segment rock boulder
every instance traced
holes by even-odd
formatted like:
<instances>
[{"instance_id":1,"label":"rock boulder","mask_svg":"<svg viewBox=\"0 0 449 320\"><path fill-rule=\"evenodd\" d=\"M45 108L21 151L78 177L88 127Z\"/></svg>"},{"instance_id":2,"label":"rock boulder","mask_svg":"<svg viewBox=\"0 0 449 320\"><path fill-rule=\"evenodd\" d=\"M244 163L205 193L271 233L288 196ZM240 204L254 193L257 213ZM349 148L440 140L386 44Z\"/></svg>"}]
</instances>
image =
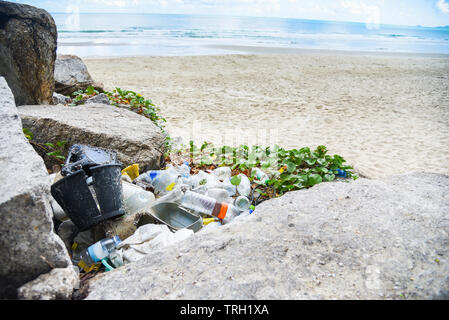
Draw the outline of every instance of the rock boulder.
<instances>
[{"instance_id":1,"label":"rock boulder","mask_svg":"<svg viewBox=\"0 0 449 320\"><path fill-rule=\"evenodd\" d=\"M4 1L0 1L0 75L5 78L14 95L16 105L31 104L45 104L52 103L52 96L54 89L54 65L56 56L57 38L57 30L52 16L44 10L27 5Z\"/></svg>"},{"instance_id":2,"label":"rock boulder","mask_svg":"<svg viewBox=\"0 0 449 320\"><path fill-rule=\"evenodd\" d=\"M17 294L17 288L45 273L49 272L54 268L66 268L72 264L64 243L55 233L52 219L53 215L49 200L51 180L45 168L43 160L34 150L22 132L22 127L12 93L8 87L4 78L0 76L0 163L2 170L0 189L0 262L0 297L15 298ZM69 269L67 276L74 271ZM58 288L54 288L53 292L57 292Z\"/></svg>"},{"instance_id":3,"label":"rock boulder","mask_svg":"<svg viewBox=\"0 0 449 320\"><path fill-rule=\"evenodd\" d=\"M160 167L164 152L164 136L159 128L149 119L128 110L104 104L88 104L71 107L59 105L21 106L18 109L23 122L23 126L31 130L34 135L34 140L43 143L67 140L65 156L69 147L76 143L89 145L113 150L117 152L119 160L126 166L135 163L139 164L141 172L147 170Z\"/></svg>"},{"instance_id":4,"label":"rock boulder","mask_svg":"<svg viewBox=\"0 0 449 320\"><path fill-rule=\"evenodd\" d=\"M103 91L103 84L94 81L87 69L87 68L82 59L74 55L58 55L55 64L54 74L55 84L55 91L60 94L70 96L75 91L80 90L84 90L90 86L93 86L96 90Z\"/></svg>"},{"instance_id":5,"label":"rock boulder","mask_svg":"<svg viewBox=\"0 0 449 320\"><path fill-rule=\"evenodd\" d=\"M90 281L88 300L103 299L287 299L449 299L449 176L417 173L397 176L382 180L359 179L350 183L342 182L322 183L306 190L290 192L279 198L266 201L258 206L253 214L216 229L200 231L177 245L157 250L140 260L107 273Z\"/></svg>"}]
</instances>

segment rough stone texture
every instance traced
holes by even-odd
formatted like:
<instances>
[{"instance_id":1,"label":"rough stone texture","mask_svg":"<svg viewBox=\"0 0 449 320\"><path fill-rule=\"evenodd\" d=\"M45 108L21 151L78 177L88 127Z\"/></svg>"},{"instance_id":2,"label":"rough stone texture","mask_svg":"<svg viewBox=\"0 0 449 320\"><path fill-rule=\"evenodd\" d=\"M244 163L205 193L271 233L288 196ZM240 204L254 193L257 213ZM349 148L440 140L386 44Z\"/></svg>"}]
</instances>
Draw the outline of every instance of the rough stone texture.
<instances>
[{"instance_id":1,"label":"rough stone texture","mask_svg":"<svg viewBox=\"0 0 449 320\"><path fill-rule=\"evenodd\" d=\"M160 167L164 151L164 137L160 129L150 120L131 111L104 104L89 104L74 107L45 105L37 106L22 106L18 108L24 127L29 128L34 135L34 140L44 143L67 140L65 155L71 145L77 143L111 149L117 152L119 160L126 166L138 162L141 171Z\"/></svg>"},{"instance_id":2,"label":"rough stone texture","mask_svg":"<svg viewBox=\"0 0 449 320\"><path fill-rule=\"evenodd\" d=\"M85 104L93 104L97 103L108 104L109 106L110 102L109 99L107 95L103 93L99 93L101 94L96 95L91 98L87 99L85 102Z\"/></svg>"},{"instance_id":3,"label":"rough stone texture","mask_svg":"<svg viewBox=\"0 0 449 320\"><path fill-rule=\"evenodd\" d=\"M3 1L0 1L0 75L5 77L15 97L16 105L29 104L41 104L52 103L52 96L54 89L54 65L56 57L57 37L57 31L53 18L47 11L27 5Z\"/></svg>"},{"instance_id":4,"label":"rough stone texture","mask_svg":"<svg viewBox=\"0 0 449 320\"><path fill-rule=\"evenodd\" d=\"M251 215L217 229L200 231L182 243L151 254L134 263L116 269L90 281L88 300L101 299L401 299L449 299L449 177L435 174L415 173L396 176L379 181L360 178L350 183L341 182L323 183L307 190L290 192L279 198L263 202Z\"/></svg>"},{"instance_id":5,"label":"rough stone texture","mask_svg":"<svg viewBox=\"0 0 449 320\"><path fill-rule=\"evenodd\" d=\"M15 297L16 288L44 273L48 272L53 268L64 268L72 264L63 242L53 231L52 211L49 201L51 180L45 168L42 158L38 156L29 143L22 132L21 120L18 115L13 96L3 77L0 77L0 164L2 171L0 189L0 262L0 297Z\"/></svg>"},{"instance_id":6,"label":"rough stone texture","mask_svg":"<svg viewBox=\"0 0 449 320\"><path fill-rule=\"evenodd\" d=\"M70 97L65 96L54 92L53 95L53 104L60 104L65 105L71 102L71 101Z\"/></svg>"},{"instance_id":7,"label":"rough stone texture","mask_svg":"<svg viewBox=\"0 0 449 320\"><path fill-rule=\"evenodd\" d=\"M66 268L56 268L52 270L49 273L41 275L34 280L29 282L18 289L18 297L23 300L70 300L72 297L73 289L79 287L79 275L75 272L73 267L70 266Z\"/></svg>"},{"instance_id":8,"label":"rough stone texture","mask_svg":"<svg viewBox=\"0 0 449 320\"><path fill-rule=\"evenodd\" d=\"M73 55L58 55L55 64L54 74L55 82L55 91L58 93L69 96L75 91L79 90L83 90L92 85L96 90L103 91L103 84L94 81L81 58Z\"/></svg>"}]
</instances>

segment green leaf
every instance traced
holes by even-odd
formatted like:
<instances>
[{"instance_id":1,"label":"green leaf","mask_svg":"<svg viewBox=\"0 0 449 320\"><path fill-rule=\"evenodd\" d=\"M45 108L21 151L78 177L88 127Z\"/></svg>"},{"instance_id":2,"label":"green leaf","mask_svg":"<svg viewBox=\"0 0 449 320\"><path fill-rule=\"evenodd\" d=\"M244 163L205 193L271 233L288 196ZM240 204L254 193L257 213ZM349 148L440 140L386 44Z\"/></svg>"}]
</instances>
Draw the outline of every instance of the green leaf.
<instances>
[{"instance_id":1,"label":"green leaf","mask_svg":"<svg viewBox=\"0 0 449 320\"><path fill-rule=\"evenodd\" d=\"M23 128L23 130L22 130L25 136L28 140L32 140L34 136L33 135L31 131L27 128Z\"/></svg>"},{"instance_id":2,"label":"green leaf","mask_svg":"<svg viewBox=\"0 0 449 320\"><path fill-rule=\"evenodd\" d=\"M231 184L237 186L240 184L242 178L240 177L242 176L235 175L237 176L233 176L230 180Z\"/></svg>"},{"instance_id":3,"label":"green leaf","mask_svg":"<svg viewBox=\"0 0 449 320\"><path fill-rule=\"evenodd\" d=\"M333 181L335 179L335 175L333 174L325 174L323 178L324 181Z\"/></svg>"},{"instance_id":4,"label":"green leaf","mask_svg":"<svg viewBox=\"0 0 449 320\"><path fill-rule=\"evenodd\" d=\"M59 150L55 151L54 151L46 153L48 156L56 156L61 155Z\"/></svg>"},{"instance_id":5,"label":"green leaf","mask_svg":"<svg viewBox=\"0 0 449 320\"><path fill-rule=\"evenodd\" d=\"M320 175L316 174L309 174L307 182L308 186L312 186L322 182L322 177Z\"/></svg>"},{"instance_id":6,"label":"green leaf","mask_svg":"<svg viewBox=\"0 0 449 320\"><path fill-rule=\"evenodd\" d=\"M59 141L55 144L59 147L61 147L65 145L68 141L64 140L65 141Z\"/></svg>"},{"instance_id":7,"label":"green leaf","mask_svg":"<svg viewBox=\"0 0 449 320\"><path fill-rule=\"evenodd\" d=\"M46 146L53 148L55 148L54 144L50 143L45 143Z\"/></svg>"},{"instance_id":8,"label":"green leaf","mask_svg":"<svg viewBox=\"0 0 449 320\"><path fill-rule=\"evenodd\" d=\"M304 160L306 161L305 162L310 166L312 166L316 163L317 159L313 159L309 158Z\"/></svg>"},{"instance_id":9,"label":"green leaf","mask_svg":"<svg viewBox=\"0 0 449 320\"><path fill-rule=\"evenodd\" d=\"M296 169L296 164L290 161L287 161L286 166L287 164L287 171L290 173L294 172Z\"/></svg>"}]
</instances>

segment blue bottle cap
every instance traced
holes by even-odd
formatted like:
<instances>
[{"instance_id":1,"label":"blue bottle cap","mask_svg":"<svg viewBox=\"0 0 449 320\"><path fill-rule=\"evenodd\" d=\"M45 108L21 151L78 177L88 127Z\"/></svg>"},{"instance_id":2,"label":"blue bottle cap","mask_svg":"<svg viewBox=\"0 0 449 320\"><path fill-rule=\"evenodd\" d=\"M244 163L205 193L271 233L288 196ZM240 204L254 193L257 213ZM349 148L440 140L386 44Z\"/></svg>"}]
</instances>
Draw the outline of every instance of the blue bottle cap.
<instances>
[{"instance_id":1,"label":"blue bottle cap","mask_svg":"<svg viewBox=\"0 0 449 320\"><path fill-rule=\"evenodd\" d=\"M151 171L149 174L150 179L153 180L159 175L159 172L155 171Z\"/></svg>"}]
</instances>

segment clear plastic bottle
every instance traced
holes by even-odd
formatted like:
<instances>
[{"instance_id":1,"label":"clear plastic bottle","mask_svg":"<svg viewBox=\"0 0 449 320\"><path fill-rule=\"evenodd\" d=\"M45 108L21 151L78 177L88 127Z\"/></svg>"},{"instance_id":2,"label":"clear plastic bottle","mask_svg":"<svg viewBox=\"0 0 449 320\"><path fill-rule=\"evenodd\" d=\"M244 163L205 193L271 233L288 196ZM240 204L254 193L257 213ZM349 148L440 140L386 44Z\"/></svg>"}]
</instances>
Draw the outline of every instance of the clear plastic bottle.
<instances>
[{"instance_id":1,"label":"clear plastic bottle","mask_svg":"<svg viewBox=\"0 0 449 320\"><path fill-rule=\"evenodd\" d=\"M248 197L251 191L251 184L248 178L245 174L241 174L237 175L242 178L241 179L240 183L237 187L237 192L242 196Z\"/></svg>"},{"instance_id":2,"label":"clear plastic bottle","mask_svg":"<svg viewBox=\"0 0 449 320\"><path fill-rule=\"evenodd\" d=\"M157 176L163 172L165 170L151 170L149 171L148 171L139 175L134 181L135 182L143 182L151 184L152 180Z\"/></svg>"},{"instance_id":3,"label":"clear plastic bottle","mask_svg":"<svg viewBox=\"0 0 449 320\"><path fill-rule=\"evenodd\" d=\"M240 196L236 198L234 202L235 207L241 211L245 211L249 209L250 205L250 202L248 198L244 196Z\"/></svg>"},{"instance_id":4,"label":"clear plastic bottle","mask_svg":"<svg viewBox=\"0 0 449 320\"><path fill-rule=\"evenodd\" d=\"M212 198L208 196L200 194L190 191L186 191L182 200L181 205L186 208L190 209L196 212L206 214L217 217L222 220L224 224L228 223L234 219L240 212L236 207L231 204L224 202L219 202Z\"/></svg>"},{"instance_id":5,"label":"clear plastic bottle","mask_svg":"<svg viewBox=\"0 0 449 320\"><path fill-rule=\"evenodd\" d=\"M154 189L155 193L159 195L163 195L172 190L177 183L180 182L180 174L174 167L170 167L166 170L164 170L157 174L152 176L150 175L151 182L150 183Z\"/></svg>"},{"instance_id":6,"label":"clear plastic bottle","mask_svg":"<svg viewBox=\"0 0 449 320\"><path fill-rule=\"evenodd\" d=\"M179 173L182 178L187 179L190 177L190 167L188 162L186 161L180 166L178 166L175 168Z\"/></svg>"},{"instance_id":7,"label":"clear plastic bottle","mask_svg":"<svg viewBox=\"0 0 449 320\"><path fill-rule=\"evenodd\" d=\"M99 241L85 249L79 253L74 255L74 260L77 261L79 266L82 265L90 266L101 261L109 256L111 252L115 251L117 247L121 242L120 238L117 236L112 237L114 238L109 238Z\"/></svg>"},{"instance_id":8,"label":"clear plastic bottle","mask_svg":"<svg viewBox=\"0 0 449 320\"><path fill-rule=\"evenodd\" d=\"M155 201L155 197L153 193L145 190L136 185L125 182L122 182L122 186L124 202L124 208L127 214L132 214L141 210L147 208Z\"/></svg>"},{"instance_id":9,"label":"clear plastic bottle","mask_svg":"<svg viewBox=\"0 0 449 320\"><path fill-rule=\"evenodd\" d=\"M212 175L214 175L219 181L223 181L228 180L231 178L231 168L229 167L219 167L212 171Z\"/></svg>"}]
</instances>

